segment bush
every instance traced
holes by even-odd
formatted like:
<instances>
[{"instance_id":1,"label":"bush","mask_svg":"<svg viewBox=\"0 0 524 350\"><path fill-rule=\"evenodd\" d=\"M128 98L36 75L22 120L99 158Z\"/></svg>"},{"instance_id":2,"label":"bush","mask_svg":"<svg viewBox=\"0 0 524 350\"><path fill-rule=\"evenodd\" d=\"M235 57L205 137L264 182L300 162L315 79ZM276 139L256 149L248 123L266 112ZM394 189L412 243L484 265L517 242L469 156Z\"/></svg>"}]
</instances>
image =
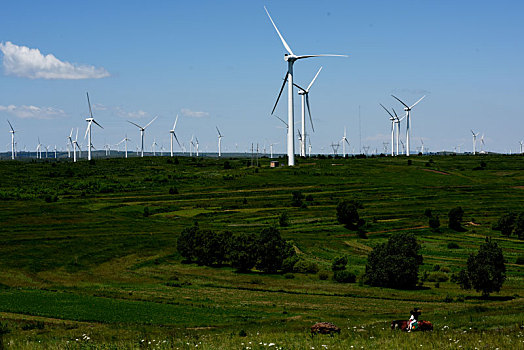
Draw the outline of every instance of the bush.
<instances>
[{"instance_id":1,"label":"bush","mask_svg":"<svg viewBox=\"0 0 524 350\"><path fill-rule=\"evenodd\" d=\"M491 226L493 230L501 231L501 234L508 237L512 235L512 234L516 235L520 239L524 239L524 212L518 213L510 212L501 216L496 223Z\"/></svg>"},{"instance_id":2,"label":"bush","mask_svg":"<svg viewBox=\"0 0 524 350\"><path fill-rule=\"evenodd\" d=\"M291 206L296 207L302 207L303 203L304 195L299 191L293 191L292 193L292 197Z\"/></svg>"},{"instance_id":3,"label":"bush","mask_svg":"<svg viewBox=\"0 0 524 350\"><path fill-rule=\"evenodd\" d=\"M170 187L169 190L169 194L174 195L174 194L178 194L179 192L177 188L175 187Z\"/></svg>"},{"instance_id":4,"label":"bush","mask_svg":"<svg viewBox=\"0 0 524 350\"><path fill-rule=\"evenodd\" d=\"M439 264L435 264L433 267L433 271L439 271L440 269L440 265Z\"/></svg>"},{"instance_id":5,"label":"bush","mask_svg":"<svg viewBox=\"0 0 524 350\"><path fill-rule=\"evenodd\" d=\"M341 271L346 269L346 266L348 262L348 258L345 256L341 257L338 257L333 260L332 265L332 271Z\"/></svg>"},{"instance_id":6,"label":"bush","mask_svg":"<svg viewBox=\"0 0 524 350\"><path fill-rule=\"evenodd\" d=\"M440 268L440 271L446 273L452 272L451 271L451 269L449 267L445 266L444 266Z\"/></svg>"},{"instance_id":7,"label":"bush","mask_svg":"<svg viewBox=\"0 0 524 350\"><path fill-rule=\"evenodd\" d=\"M318 275L319 279L322 280L327 280L329 277L329 273L326 271L320 271Z\"/></svg>"},{"instance_id":8,"label":"bush","mask_svg":"<svg viewBox=\"0 0 524 350\"><path fill-rule=\"evenodd\" d=\"M426 208L424 212L424 215L429 218L431 218L433 216L432 213L432 209L428 208Z\"/></svg>"},{"instance_id":9,"label":"bush","mask_svg":"<svg viewBox=\"0 0 524 350\"><path fill-rule=\"evenodd\" d=\"M236 268L239 272L246 272L252 269L256 264L258 259L257 240L257 235L250 233L245 234L238 234L234 235L231 241L230 250L229 254L232 267Z\"/></svg>"},{"instance_id":10,"label":"bush","mask_svg":"<svg viewBox=\"0 0 524 350\"><path fill-rule=\"evenodd\" d=\"M333 278L336 282L341 283L354 283L356 280L356 275L353 273L347 270L339 270L334 272L334 274Z\"/></svg>"},{"instance_id":11,"label":"bush","mask_svg":"<svg viewBox=\"0 0 524 350\"><path fill-rule=\"evenodd\" d=\"M284 212L279 215L279 226L281 227L285 227L289 226L289 218L287 213L285 212Z\"/></svg>"},{"instance_id":12,"label":"bush","mask_svg":"<svg viewBox=\"0 0 524 350\"><path fill-rule=\"evenodd\" d=\"M150 216L150 212L149 207L144 207L143 214L144 217L146 217Z\"/></svg>"},{"instance_id":13,"label":"bush","mask_svg":"<svg viewBox=\"0 0 524 350\"><path fill-rule=\"evenodd\" d=\"M295 278L294 274L290 273L285 273L284 276L285 279L293 279Z\"/></svg>"},{"instance_id":14,"label":"bush","mask_svg":"<svg viewBox=\"0 0 524 350\"><path fill-rule=\"evenodd\" d=\"M284 259L285 259L296 254L294 249L291 245L281 238L280 231L273 227L269 227L262 230L257 241L257 253L258 257L257 268L267 273L274 273L281 269Z\"/></svg>"},{"instance_id":15,"label":"bush","mask_svg":"<svg viewBox=\"0 0 524 350\"><path fill-rule=\"evenodd\" d=\"M366 266L366 279L367 283L373 286L378 286L394 288L415 288L417 284L419 267L423 262L423 257L419 253L421 247L412 233L403 233L394 233L389 239L387 243L380 244L373 249L368 256L368 260Z\"/></svg>"},{"instance_id":16,"label":"bush","mask_svg":"<svg viewBox=\"0 0 524 350\"><path fill-rule=\"evenodd\" d=\"M489 296L490 293L499 291L506 278L506 273L505 260L501 249L496 242L493 242L487 237L485 243L480 246L477 254L471 254L468 259L466 269L461 270L459 273L452 276L452 281L456 282L464 289L469 289L474 288L478 292L482 292L483 297Z\"/></svg>"},{"instance_id":17,"label":"bush","mask_svg":"<svg viewBox=\"0 0 524 350\"><path fill-rule=\"evenodd\" d=\"M183 230L177 240L177 249L179 253L187 262L191 262L194 258L195 239L198 231L198 223L195 223L192 227L186 228Z\"/></svg>"},{"instance_id":18,"label":"bush","mask_svg":"<svg viewBox=\"0 0 524 350\"><path fill-rule=\"evenodd\" d=\"M338 203L336 209L336 213L338 222L345 225L345 227L351 230L356 230L365 224L365 220L359 218L358 209L364 208L360 202L353 200L343 200Z\"/></svg>"},{"instance_id":19,"label":"bush","mask_svg":"<svg viewBox=\"0 0 524 350\"><path fill-rule=\"evenodd\" d=\"M447 274L443 272L439 271L434 272L430 273L427 279L430 282L444 282L448 281L449 278Z\"/></svg>"},{"instance_id":20,"label":"bush","mask_svg":"<svg viewBox=\"0 0 524 350\"><path fill-rule=\"evenodd\" d=\"M516 263L516 264L520 265L524 265L524 256L519 256L518 258L517 256Z\"/></svg>"},{"instance_id":21,"label":"bush","mask_svg":"<svg viewBox=\"0 0 524 350\"><path fill-rule=\"evenodd\" d=\"M462 208L460 206L454 208L449 211L448 216L449 219L448 226L451 229L461 232L466 231L462 228L461 224L463 217L464 212Z\"/></svg>"},{"instance_id":22,"label":"bush","mask_svg":"<svg viewBox=\"0 0 524 350\"><path fill-rule=\"evenodd\" d=\"M447 244L447 248L450 249L459 249L460 247L457 243L453 242L451 242Z\"/></svg>"},{"instance_id":23,"label":"bush","mask_svg":"<svg viewBox=\"0 0 524 350\"><path fill-rule=\"evenodd\" d=\"M439 229L440 225L439 215L438 217L438 215L434 217L430 217L428 220L429 227L434 231L436 231Z\"/></svg>"},{"instance_id":24,"label":"bush","mask_svg":"<svg viewBox=\"0 0 524 350\"><path fill-rule=\"evenodd\" d=\"M318 272L319 270L317 263L300 259L294 266L294 271L298 273L310 273L314 274Z\"/></svg>"},{"instance_id":25,"label":"bush","mask_svg":"<svg viewBox=\"0 0 524 350\"><path fill-rule=\"evenodd\" d=\"M306 196L305 199L306 201L311 202L313 201L313 196L310 194Z\"/></svg>"},{"instance_id":26,"label":"bush","mask_svg":"<svg viewBox=\"0 0 524 350\"><path fill-rule=\"evenodd\" d=\"M229 161L225 161L223 167L226 170L232 169L232 167Z\"/></svg>"}]
</instances>

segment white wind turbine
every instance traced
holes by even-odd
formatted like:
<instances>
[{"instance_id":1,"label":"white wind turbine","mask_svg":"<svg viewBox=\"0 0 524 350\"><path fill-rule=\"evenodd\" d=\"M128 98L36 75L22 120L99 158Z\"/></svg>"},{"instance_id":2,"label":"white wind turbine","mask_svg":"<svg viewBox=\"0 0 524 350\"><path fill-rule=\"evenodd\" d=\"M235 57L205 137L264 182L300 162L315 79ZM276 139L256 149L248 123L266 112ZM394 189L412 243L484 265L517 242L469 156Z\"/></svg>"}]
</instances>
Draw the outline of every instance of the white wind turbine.
<instances>
[{"instance_id":1,"label":"white wind turbine","mask_svg":"<svg viewBox=\"0 0 524 350\"><path fill-rule=\"evenodd\" d=\"M87 94L87 101L88 101L90 117L86 118L86 120L88 124L84 138L85 139L88 135L88 146L87 144L88 152L88 160L91 160L91 148L93 147L92 142L92 123L94 123L103 129L103 128L99 123L94 120L91 107L88 92Z\"/></svg>"},{"instance_id":2,"label":"white wind turbine","mask_svg":"<svg viewBox=\"0 0 524 350\"><path fill-rule=\"evenodd\" d=\"M72 127L70 134L67 138L67 142L66 142L68 154L68 158L70 158L70 147L69 147L70 145L73 146L72 133L73 135L73 129Z\"/></svg>"},{"instance_id":3,"label":"white wind turbine","mask_svg":"<svg viewBox=\"0 0 524 350\"><path fill-rule=\"evenodd\" d=\"M54 158L57 159L57 147L55 144L54 149Z\"/></svg>"},{"instance_id":4,"label":"white wind turbine","mask_svg":"<svg viewBox=\"0 0 524 350\"><path fill-rule=\"evenodd\" d=\"M79 152L78 158L82 157L81 156L81 151L80 144L79 146L77 139L78 141L78 128L77 128L75 140L72 140L73 148L73 161L75 162L77 161L76 148L78 148Z\"/></svg>"},{"instance_id":5,"label":"white wind turbine","mask_svg":"<svg viewBox=\"0 0 524 350\"><path fill-rule=\"evenodd\" d=\"M196 147L196 155L198 158L199 154L199 143L198 138L195 137L196 144L195 149Z\"/></svg>"},{"instance_id":6,"label":"white wind turbine","mask_svg":"<svg viewBox=\"0 0 524 350\"><path fill-rule=\"evenodd\" d=\"M152 148L153 156L156 156L156 151L155 153L156 147L158 144L157 145L156 140L155 138L152 144Z\"/></svg>"},{"instance_id":7,"label":"white wind turbine","mask_svg":"<svg viewBox=\"0 0 524 350\"><path fill-rule=\"evenodd\" d=\"M15 135L15 131L13 127L9 121L8 119L7 121L9 124L11 131L10 129L11 137L11 159L14 160L15 158L15 141L14 139Z\"/></svg>"},{"instance_id":8,"label":"white wind turbine","mask_svg":"<svg viewBox=\"0 0 524 350\"><path fill-rule=\"evenodd\" d=\"M128 120L128 122L138 127L140 129L141 145L141 149L140 147L141 153L141 157L145 156L144 155L144 133L146 128L154 122L157 118L157 116L155 116L148 124L143 127L135 123Z\"/></svg>"},{"instance_id":9,"label":"white wind turbine","mask_svg":"<svg viewBox=\"0 0 524 350\"><path fill-rule=\"evenodd\" d=\"M314 130L310 108L309 99L309 91L316 79L322 69L322 66L318 71L311 82L306 89L302 88L297 84L293 84L299 89L298 94L301 95L301 108L302 106L301 115L301 121L302 135L300 149L300 155L305 158L306 152L306 139L305 116L306 104L310 120L312 130Z\"/></svg>"},{"instance_id":10,"label":"white wind turbine","mask_svg":"<svg viewBox=\"0 0 524 350\"><path fill-rule=\"evenodd\" d=\"M346 145L347 143L348 147L350 146L349 142L346 136L346 127L344 127L344 134L341 140L343 147L343 155L341 156L345 157L346 155Z\"/></svg>"},{"instance_id":11,"label":"white wind turbine","mask_svg":"<svg viewBox=\"0 0 524 350\"><path fill-rule=\"evenodd\" d=\"M170 149L171 157L173 157L173 139L175 139L180 148L182 148L177 137L175 133L175 130L178 119L178 114L177 114L173 127L169 132L170 132Z\"/></svg>"},{"instance_id":12,"label":"white wind turbine","mask_svg":"<svg viewBox=\"0 0 524 350\"><path fill-rule=\"evenodd\" d=\"M470 130L473 136L473 155L476 155L476 140L477 136L481 133L476 133L472 130Z\"/></svg>"},{"instance_id":13,"label":"white wind turbine","mask_svg":"<svg viewBox=\"0 0 524 350\"><path fill-rule=\"evenodd\" d=\"M421 153L423 156L424 152L424 143L422 138L420 139L421 143Z\"/></svg>"},{"instance_id":14,"label":"white wind turbine","mask_svg":"<svg viewBox=\"0 0 524 350\"><path fill-rule=\"evenodd\" d=\"M216 127L218 134L218 157L221 157L221 140L223 136L220 132L218 128L219 127Z\"/></svg>"},{"instance_id":15,"label":"white wind turbine","mask_svg":"<svg viewBox=\"0 0 524 350\"><path fill-rule=\"evenodd\" d=\"M309 143L308 148L308 157L311 158L311 153L312 147L310 139L308 139Z\"/></svg>"},{"instance_id":16,"label":"white wind turbine","mask_svg":"<svg viewBox=\"0 0 524 350\"><path fill-rule=\"evenodd\" d=\"M485 148L484 150L485 145L484 138L484 134L482 134L481 139L481 152L480 152L481 154L485 153Z\"/></svg>"},{"instance_id":17,"label":"white wind turbine","mask_svg":"<svg viewBox=\"0 0 524 350\"><path fill-rule=\"evenodd\" d=\"M398 117L394 109L392 108L393 111L395 115L391 114L388 109L381 104L380 105L390 116L389 120L391 121L391 156L394 156L394 137L395 127L395 123L397 123ZM398 140L397 142L397 156L398 154Z\"/></svg>"},{"instance_id":18,"label":"white wind turbine","mask_svg":"<svg viewBox=\"0 0 524 350\"><path fill-rule=\"evenodd\" d=\"M409 151L410 141L410 113L411 109L421 101L425 96L425 95L422 97L416 102L411 106L409 106L402 101L394 95L390 95L399 101L403 106L404 104L404 111L406 111L406 115L407 119L406 124L406 156L410 155Z\"/></svg>"},{"instance_id":19,"label":"white wind turbine","mask_svg":"<svg viewBox=\"0 0 524 350\"><path fill-rule=\"evenodd\" d=\"M284 58L288 65L288 69L273 110L271 114L273 113L287 81L288 84L288 121L287 144L288 166L295 166L294 157L294 120L293 87L293 65L295 61L306 58L326 56L331 56L348 57L344 55L321 54L323 55L302 55L298 56L294 54L289 46L279 31L266 8L264 8L280 39L287 52Z\"/></svg>"},{"instance_id":20,"label":"white wind turbine","mask_svg":"<svg viewBox=\"0 0 524 350\"><path fill-rule=\"evenodd\" d=\"M129 139L128 138L126 134L124 138L125 139L123 139L115 145L117 145L117 146L121 144L122 143L126 144L125 145L125 158L128 158L128 151L127 142L131 140Z\"/></svg>"},{"instance_id":21,"label":"white wind turbine","mask_svg":"<svg viewBox=\"0 0 524 350\"><path fill-rule=\"evenodd\" d=\"M193 143L194 136L193 134L190 140L190 157L192 157L193 149L195 146L194 141Z\"/></svg>"}]
</instances>

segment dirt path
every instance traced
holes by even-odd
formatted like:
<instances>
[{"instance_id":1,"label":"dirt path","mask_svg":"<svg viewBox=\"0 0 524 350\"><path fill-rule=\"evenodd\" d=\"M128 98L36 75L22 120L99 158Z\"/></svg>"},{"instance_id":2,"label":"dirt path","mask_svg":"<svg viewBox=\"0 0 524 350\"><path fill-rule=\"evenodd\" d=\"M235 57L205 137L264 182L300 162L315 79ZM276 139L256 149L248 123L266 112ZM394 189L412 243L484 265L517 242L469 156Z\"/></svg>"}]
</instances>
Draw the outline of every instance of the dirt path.
<instances>
[{"instance_id":1,"label":"dirt path","mask_svg":"<svg viewBox=\"0 0 524 350\"><path fill-rule=\"evenodd\" d=\"M444 175L451 175L448 173L444 172L431 169L421 169L424 171L431 172Z\"/></svg>"}]
</instances>

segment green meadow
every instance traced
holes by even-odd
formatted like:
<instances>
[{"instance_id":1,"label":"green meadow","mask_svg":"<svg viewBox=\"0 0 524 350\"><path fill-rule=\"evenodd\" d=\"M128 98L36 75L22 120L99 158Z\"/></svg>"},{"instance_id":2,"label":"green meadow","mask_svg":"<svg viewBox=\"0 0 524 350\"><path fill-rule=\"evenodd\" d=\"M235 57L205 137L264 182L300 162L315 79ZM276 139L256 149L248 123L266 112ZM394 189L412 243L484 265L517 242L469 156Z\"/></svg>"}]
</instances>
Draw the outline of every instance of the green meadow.
<instances>
[{"instance_id":1,"label":"green meadow","mask_svg":"<svg viewBox=\"0 0 524 350\"><path fill-rule=\"evenodd\" d=\"M503 213L524 209L524 159L522 155L435 156L316 159L298 159L296 167L269 168L269 159L261 158L259 167L249 167L249 159L175 158L162 157L97 159L93 161L1 161L0 168L0 318L6 332L2 341L7 349L190 349L285 349L420 348L511 349L524 348L524 266L517 263L518 257L524 257L524 241L492 231L492 226ZM412 232L422 246L423 263L418 276L430 276L438 264L446 278L463 268L470 253L475 253L488 236L503 249L508 276L500 292L483 299L474 289L465 291L449 280L434 283L426 279L416 291L369 287L359 280L349 285L332 281L331 263L335 257L347 255L349 269L360 277L364 271L368 252L394 232ZM285 239L291 241L300 259L316 263L330 278L321 280L318 273L264 274L258 271L239 273L229 266L207 267L184 263L175 246L181 231L197 222L203 228L234 233L258 232L271 225L278 227ZM366 221L367 239L337 223L335 206L341 199L358 199L365 207L358 212ZM408 318L413 306L423 309L422 318L433 322L434 332L407 334L389 329L391 320ZM334 323L343 330L336 336L311 336L309 327L320 320ZM458 205L464 209L463 233L448 229L447 212ZM427 208L440 217L441 226L438 232L431 230L424 212ZM291 207L292 191L299 191L308 197L305 208ZM289 226L279 227L278 216L285 212L289 217ZM458 248L447 248L453 242Z\"/></svg>"}]
</instances>

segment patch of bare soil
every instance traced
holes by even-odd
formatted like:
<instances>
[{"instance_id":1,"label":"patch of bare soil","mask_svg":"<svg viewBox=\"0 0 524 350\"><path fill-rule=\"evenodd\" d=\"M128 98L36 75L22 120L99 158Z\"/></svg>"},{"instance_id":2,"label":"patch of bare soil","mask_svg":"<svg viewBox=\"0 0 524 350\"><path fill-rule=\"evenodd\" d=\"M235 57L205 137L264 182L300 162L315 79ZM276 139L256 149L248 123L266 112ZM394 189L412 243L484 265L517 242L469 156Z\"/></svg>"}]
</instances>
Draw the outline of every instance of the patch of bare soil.
<instances>
[{"instance_id":1,"label":"patch of bare soil","mask_svg":"<svg viewBox=\"0 0 524 350\"><path fill-rule=\"evenodd\" d=\"M423 169L421 170L435 173L445 175L451 175L448 173L444 172L431 169Z\"/></svg>"}]
</instances>

